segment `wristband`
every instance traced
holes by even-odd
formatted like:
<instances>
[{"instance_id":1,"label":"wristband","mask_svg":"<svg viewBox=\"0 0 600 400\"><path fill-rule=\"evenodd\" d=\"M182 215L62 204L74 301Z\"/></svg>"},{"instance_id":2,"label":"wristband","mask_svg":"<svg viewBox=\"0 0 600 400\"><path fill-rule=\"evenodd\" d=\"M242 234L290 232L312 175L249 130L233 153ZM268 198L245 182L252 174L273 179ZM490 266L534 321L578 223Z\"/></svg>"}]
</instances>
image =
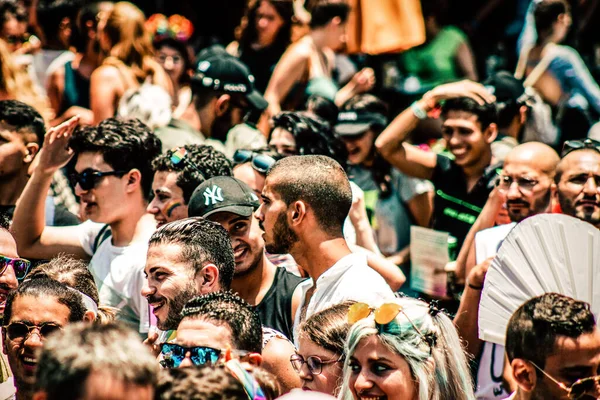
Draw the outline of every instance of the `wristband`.
<instances>
[{"instance_id":1,"label":"wristband","mask_svg":"<svg viewBox=\"0 0 600 400\"><path fill-rule=\"evenodd\" d=\"M468 287L474 290L475 290L479 291L483 289L483 286L478 286L472 285L469 281L468 283Z\"/></svg>"},{"instance_id":2,"label":"wristband","mask_svg":"<svg viewBox=\"0 0 600 400\"><path fill-rule=\"evenodd\" d=\"M423 120L427 118L427 113L416 101L412 103L410 107L413 113L418 119Z\"/></svg>"}]
</instances>

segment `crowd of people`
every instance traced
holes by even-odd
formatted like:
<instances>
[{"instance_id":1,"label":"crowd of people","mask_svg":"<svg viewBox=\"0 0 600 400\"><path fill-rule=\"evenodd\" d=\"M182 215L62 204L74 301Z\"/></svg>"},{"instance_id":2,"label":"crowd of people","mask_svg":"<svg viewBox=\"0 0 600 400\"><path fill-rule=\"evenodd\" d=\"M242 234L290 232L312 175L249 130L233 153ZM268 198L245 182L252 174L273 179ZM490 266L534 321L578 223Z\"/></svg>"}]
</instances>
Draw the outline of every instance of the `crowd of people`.
<instances>
[{"instance_id":1,"label":"crowd of people","mask_svg":"<svg viewBox=\"0 0 600 400\"><path fill-rule=\"evenodd\" d=\"M515 307L502 344L480 339L479 307L485 294L487 273L514 226L539 214L565 214L600 230L600 89L594 77L600 69L581 36L598 1L539 0L491 1L466 25L443 0L368 0L369 7L413 6L400 8L420 29L421 43L398 54L345 54L355 24L370 27L366 0L248 0L233 42L205 34L195 15L147 15L131 2L67 0L0 0L0 313L1 317L0 400L107 399L344 399L365 400L577 399L600 398L600 335L593 307L570 293L542 293ZM490 45L512 45L513 55L485 53L472 31L510 6L503 37L490 38ZM445 277L441 293L424 288L423 239L419 234L445 241L429 242L432 260L443 253L444 265L431 274ZM573 268L563 258L552 261L562 268ZM399 15L384 13L391 26Z\"/></svg>"}]
</instances>

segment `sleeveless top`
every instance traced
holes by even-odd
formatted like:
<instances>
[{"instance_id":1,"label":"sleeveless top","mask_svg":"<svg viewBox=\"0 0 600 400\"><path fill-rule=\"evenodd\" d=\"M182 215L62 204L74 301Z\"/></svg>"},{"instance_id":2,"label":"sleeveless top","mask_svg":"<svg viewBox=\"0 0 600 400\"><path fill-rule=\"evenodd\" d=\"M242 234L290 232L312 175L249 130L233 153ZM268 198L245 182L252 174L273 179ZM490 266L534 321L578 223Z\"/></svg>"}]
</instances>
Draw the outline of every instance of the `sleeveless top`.
<instances>
[{"instance_id":1,"label":"sleeveless top","mask_svg":"<svg viewBox=\"0 0 600 400\"><path fill-rule=\"evenodd\" d=\"M282 333L288 338L293 338L292 297L295 289L304 279L290 273L283 268L278 267L272 285L261 302L256 306L256 310L264 326L274 329Z\"/></svg>"},{"instance_id":2,"label":"sleeveless top","mask_svg":"<svg viewBox=\"0 0 600 400\"><path fill-rule=\"evenodd\" d=\"M89 109L90 107L90 80L82 76L77 70L73 69L72 61L70 61L65 64L64 89L61 113L65 111L72 106L78 106Z\"/></svg>"}]
</instances>

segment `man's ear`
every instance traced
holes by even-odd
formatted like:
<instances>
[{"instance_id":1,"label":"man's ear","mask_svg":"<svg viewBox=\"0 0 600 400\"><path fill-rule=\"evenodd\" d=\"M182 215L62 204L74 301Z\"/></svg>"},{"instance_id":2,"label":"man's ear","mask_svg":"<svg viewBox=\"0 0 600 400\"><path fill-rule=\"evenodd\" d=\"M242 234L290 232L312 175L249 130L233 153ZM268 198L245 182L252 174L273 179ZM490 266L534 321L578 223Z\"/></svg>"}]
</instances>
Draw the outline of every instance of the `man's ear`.
<instances>
[{"instance_id":1,"label":"man's ear","mask_svg":"<svg viewBox=\"0 0 600 400\"><path fill-rule=\"evenodd\" d=\"M531 392L535 389L537 378L535 367L529 362L523 359L515 358L511 363L512 371L512 375L519 388L527 392Z\"/></svg>"},{"instance_id":2,"label":"man's ear","mask_svg":"<svg viewBox=\"0 0 600 400\"><path fill-rule=\"evenodd\" d=\"M91 323L95 321L96 317L96 313L93 311L89 310L85 312L84 316L83 321L87 323Z\"/></svg>"},{"instance_id":3,"label":"man's ear","mask_svg":"<svg viewBox=\"0 0 600 400\"><path fill-rule=\"evenodd\" d=\"M128 194L136 190L137 188L141 186L141 181L142 177L141 173L137 168L136 170L135 168L128 172L127 190Z\"/></svg>"},{"instance_id":4,"label":"man's ear","mask_svg":"<svg viewBox=\"0 0 600 400\"><path fill-rule=\"evenodd\" d=\"M250 353L248 356L248 362L252 365L259 367L261 366L263 360L261 355L257 353Z\"/></svg>"},{"instance_id":5,"label":"man's ear","mask_svg":"<svg viewBox=\"0 0 600 400\"><path fill-rule=\"evenodd\" d=\"M231 96L227 94L224 94L217 98L215 105L215 113L217 117L221 117L222 116L227 112L231 105Z\"/></svg>"},{"instance_id":6,"label":"man's ear","mask_svg":"<svg viewBox=\"0 0 600 400\"><path fill-rule=\"evenodd\" d=\"M221 289L219 283L219 270L214 263L206 263L201 270L196 273L195 279L195 283L197 291L201 294L205 294L217 291Z\"/></svg>"},{"instance_id":7,"label":"man's ear","mask_svg":"<svg viewBox=\"0 0 600 400\"><path fill-rule=\"evenodd\" d=\"M291 214L291 224L289 224L293 226L298 225L303 221L304 221L307 215L307 208L306 204L302 201L296 201L290 206Z\"/></svg>"},{"instance_id":8,"label":"man's ear","mask_svg":"<svg viewBox=\"0 0 600 400\"><path fill-rule=\"evenodd\" d=\"M34 142L30 142L26 144L26 152L27 152L23 160L26 163L31 163L39 152L40 148L39 144Z\"/></svg>"},{"instance_id":9,"label":"man's ear","mask_svg":"<svg viewBox=\"0 0 600 400\"><path fill-rule=\"evenodd\" d=\"M484 136L487 143L491 144L497 138L498 132L497 124L495 123L491 123L486 129L484 132Z\"/></svg>"}]
</instances>

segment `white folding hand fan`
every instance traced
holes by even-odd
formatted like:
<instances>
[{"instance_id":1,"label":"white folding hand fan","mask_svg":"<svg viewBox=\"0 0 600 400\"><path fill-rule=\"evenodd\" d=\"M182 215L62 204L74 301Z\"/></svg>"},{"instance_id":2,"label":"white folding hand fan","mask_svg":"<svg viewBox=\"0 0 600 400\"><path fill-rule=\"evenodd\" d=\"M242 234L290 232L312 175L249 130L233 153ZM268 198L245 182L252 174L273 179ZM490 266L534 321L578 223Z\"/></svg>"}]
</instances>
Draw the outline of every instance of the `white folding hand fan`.
<instances>
[{"instance_id":1,"label":"white folding hand fan","mask_svg":"<svg viewBox=\"0 0 600 400\"><path fill-rule=\"evenodd\" d=\"M507 236L491 265L486 277L479 310L479 337L483 340L504 345L507 325L511 316L517 308L529 299L548 292L556 292L590 303L593 312L597 317L600 312L600 231L592 225L572 217L556 214L541 214L529 218L518 224Z\"/></svg>"}]
</instances>

